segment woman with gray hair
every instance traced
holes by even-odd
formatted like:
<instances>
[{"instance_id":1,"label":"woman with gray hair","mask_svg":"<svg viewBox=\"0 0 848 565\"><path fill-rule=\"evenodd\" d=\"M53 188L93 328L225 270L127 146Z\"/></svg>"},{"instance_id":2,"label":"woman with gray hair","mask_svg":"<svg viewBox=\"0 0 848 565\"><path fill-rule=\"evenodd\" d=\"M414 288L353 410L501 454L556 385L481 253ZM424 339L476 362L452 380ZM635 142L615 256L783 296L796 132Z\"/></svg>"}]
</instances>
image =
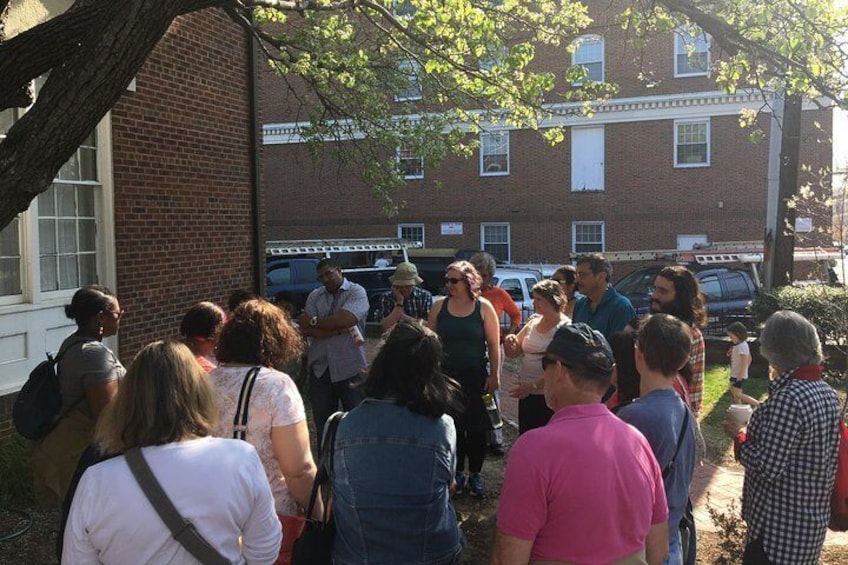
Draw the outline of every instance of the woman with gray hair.
<instances>
[{"instance_id":1,"label":"woman with gray hair","mask_svg":"<svg viewBox=\"0 0 848 565\"><path fill-rule=\"evenodd\" d=\"M760 336L760 351L779 376L769 385L769 398L755 410L746 429L728 418L725 422L725 431L734 439L737 458L745 468L742 513L748 527L743 564L784 564L801 565L818 563L830 514L829 499L835 476L840 410L838 399L832 388L821 379L822 350L816 328L801 315L790 311L779 311L768 319Z\"/></svg>"}]
</instances>

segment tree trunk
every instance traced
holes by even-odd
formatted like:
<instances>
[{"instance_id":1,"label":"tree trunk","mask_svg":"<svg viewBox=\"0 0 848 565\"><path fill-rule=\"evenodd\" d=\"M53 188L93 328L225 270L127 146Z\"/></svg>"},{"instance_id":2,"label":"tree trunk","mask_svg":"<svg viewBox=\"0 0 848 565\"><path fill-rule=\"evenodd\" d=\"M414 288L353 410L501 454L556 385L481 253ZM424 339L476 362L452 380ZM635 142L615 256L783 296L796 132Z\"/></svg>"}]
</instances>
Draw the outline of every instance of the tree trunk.
<instances>
[{"instance_id":1,"label":"tree trunk","mask_svg":"<svg viewBox=\"0 0 848 565\"><path fill-rule=\"evenodd\" d=\"M34 198L49 187L59 169L125 92L127 87L176 16L207 7L210 3L181 0L89 0L71 8L65 17L67 25L56 32L70 35L52 39L54 45L73 43L78 46L63 56L55 56L62 63L52 67L49 78L39 94L36 103L12 127L0 145L0 228L7 226L17 214L26 210ZM30 40L35 37L43 37L44 26L51 30L50 20L14 38L0 47L7 48L2 57L20 57L30 49L37 49ZM78 25L80 20L69 19L75 10L88 25ZM93 9L98 17L92 22L91 15ZM21 47L10 51L9 46Z\"/></svg>"},{"instance_id":2,"label":"tree trunk","mask_svg":"<svg viewBox=\"0 0 848 565\"><path fill-rule=\"evenodd\" d=\"M789 95L785 97L781 142L777 212L777 229L774 235L772 264L772 288L790 285L793 279L795 231L795 208L789 205L797 194L798 182L802 101L798 95Z\"/></svg>"}]
</instances>

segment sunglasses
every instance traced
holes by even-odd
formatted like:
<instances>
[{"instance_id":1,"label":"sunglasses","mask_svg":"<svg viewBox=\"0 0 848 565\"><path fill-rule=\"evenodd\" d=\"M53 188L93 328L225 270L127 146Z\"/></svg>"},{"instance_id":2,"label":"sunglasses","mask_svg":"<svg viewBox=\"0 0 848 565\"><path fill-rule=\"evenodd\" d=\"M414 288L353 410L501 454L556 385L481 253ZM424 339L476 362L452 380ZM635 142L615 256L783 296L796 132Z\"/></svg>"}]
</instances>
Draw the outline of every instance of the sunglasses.
<instances>
[{"instance_id":1,"label":"sunglasses","mask_svg":"<svg viewBox=\"0 0 848 565\"><path fill-rule=\"evenodd\" d=\"M446 277L445 276L444 281L445 284L449 284L456 285L462 282L464 280L461 278L454 278Z\"/></svg>"}]
</instances>

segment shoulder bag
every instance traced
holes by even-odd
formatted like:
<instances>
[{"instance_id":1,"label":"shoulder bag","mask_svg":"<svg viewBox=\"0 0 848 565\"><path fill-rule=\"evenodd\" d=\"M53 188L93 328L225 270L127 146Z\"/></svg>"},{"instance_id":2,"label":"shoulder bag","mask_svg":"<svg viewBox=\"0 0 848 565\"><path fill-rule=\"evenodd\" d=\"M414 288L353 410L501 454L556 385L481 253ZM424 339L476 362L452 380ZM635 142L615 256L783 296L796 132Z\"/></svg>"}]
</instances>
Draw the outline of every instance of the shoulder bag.
<instances>
[{"instance_id":1,"label":"shoulder bag","mask_svg":"<svg viewBox=\"0 0 848 565\"><path fill-rule=\"evenodd\" d=\"M684 565L695 565L696 561L697 547L697 540L695 524L691 499L687 497L687 502L680 522L678 526L681 542L681 549L682 561ZM662 476L664 480L670 475L674 467L675 462L687 430L690 416L690 411L688 407L684 405L685 411L683 422L678 436L676 448L673 457L669 462L662 470Z\"/></svg>"},{"instance_id":2,"label":"shoulder bag","mask_svg":"<svg viewBox=\"0 0 848 565\"><path fill-rule=\"evenodd\" d=\"M127 451L125 457L132 473L144 493L159 516L168 528L173 538L189 552L192 556L205 565L229 565L230 561L224 557L208 543L196 529L192 523L181 516L159 483L142 454L141 449L137 447Z\"/></svg>"},{"instance_id":3,"label":"shoulder bag","mask_svg":"<svg viewBox=\"0 0 848 565\"><path fill-rule=\"evenodd\" d=\"M336 433L339 423L346 414L342 412L335 412L327 422L321 444L321 457L313 484L306 516L306 523L303 531L299 538L295 541L292 554L292 565L332 565L332 549L335 530L330 511L332 492L332 471ZM323 506L323 514L320 520L311 519L318 496L322 496Z\"/></svg>"}]
</instances>

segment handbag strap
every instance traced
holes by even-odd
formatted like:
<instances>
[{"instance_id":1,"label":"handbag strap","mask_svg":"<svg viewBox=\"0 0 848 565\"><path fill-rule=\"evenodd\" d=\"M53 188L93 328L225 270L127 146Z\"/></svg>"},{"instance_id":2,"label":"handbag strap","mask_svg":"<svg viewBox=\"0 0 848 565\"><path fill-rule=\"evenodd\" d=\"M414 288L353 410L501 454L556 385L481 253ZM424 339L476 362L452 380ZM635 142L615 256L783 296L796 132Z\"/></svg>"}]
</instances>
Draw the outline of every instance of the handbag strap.
<instances>
[{"instance_id":1,"label":"handbag strap","mask_svg":"<svg viewBox=\"0 0 848 565\"><path fill-rule=\"evenodd\" d=\"M248 413L250 397L257 377L261 367L256 365L248 371L243 381L233 422L233 438L247 441L246 437L248 418Z\"/></svg>"},{"instance_id":2,"label":"handbag strap","mask_svg":"<svg viewBox=\"0 0 848 565\"><path fill-rule=\"evenodd\" d=\"M673 469L675 461L681 447L685 433L688 427L689 417L689 411L688 407L685 407L685 412L683 422L678 436L676 448L672 458L662 471L663 480L669 476Z\"/></svg>"},{"instance_id":3,"label":"handbag strap","mask_svg":"<svg viewBox=\"0 0 848 565\"><path fill-rule=\"evenodd\" d=\"M125 457L132 473L144 493L159 516L168 528L175 540L181 545L194 557L202 563L212 565L219 565L230 564L229 560L224 557L203 538L192 523L181 516L159 483L145 459L140 448L136 447L125 452Z\"/></svg>"},{"instance_id":4,"label":"handbag strap","mask_svg":"<svg viewBox=\"0 0 848 565\"><path fill-rule=\"evenodd\" d=\"M345 412L336 412L330 418L325 425L325 429L320 444L320 449L321 455L312 488L306 514L307 519L311 518L318 497L322 486L331 484L331 471L333 466L335 441L337 429L340 422L346 414ZM329 504L325 502L322 517L322 523L326 524L328 521L328 516Z\"/></svg>"}]
</instances>

